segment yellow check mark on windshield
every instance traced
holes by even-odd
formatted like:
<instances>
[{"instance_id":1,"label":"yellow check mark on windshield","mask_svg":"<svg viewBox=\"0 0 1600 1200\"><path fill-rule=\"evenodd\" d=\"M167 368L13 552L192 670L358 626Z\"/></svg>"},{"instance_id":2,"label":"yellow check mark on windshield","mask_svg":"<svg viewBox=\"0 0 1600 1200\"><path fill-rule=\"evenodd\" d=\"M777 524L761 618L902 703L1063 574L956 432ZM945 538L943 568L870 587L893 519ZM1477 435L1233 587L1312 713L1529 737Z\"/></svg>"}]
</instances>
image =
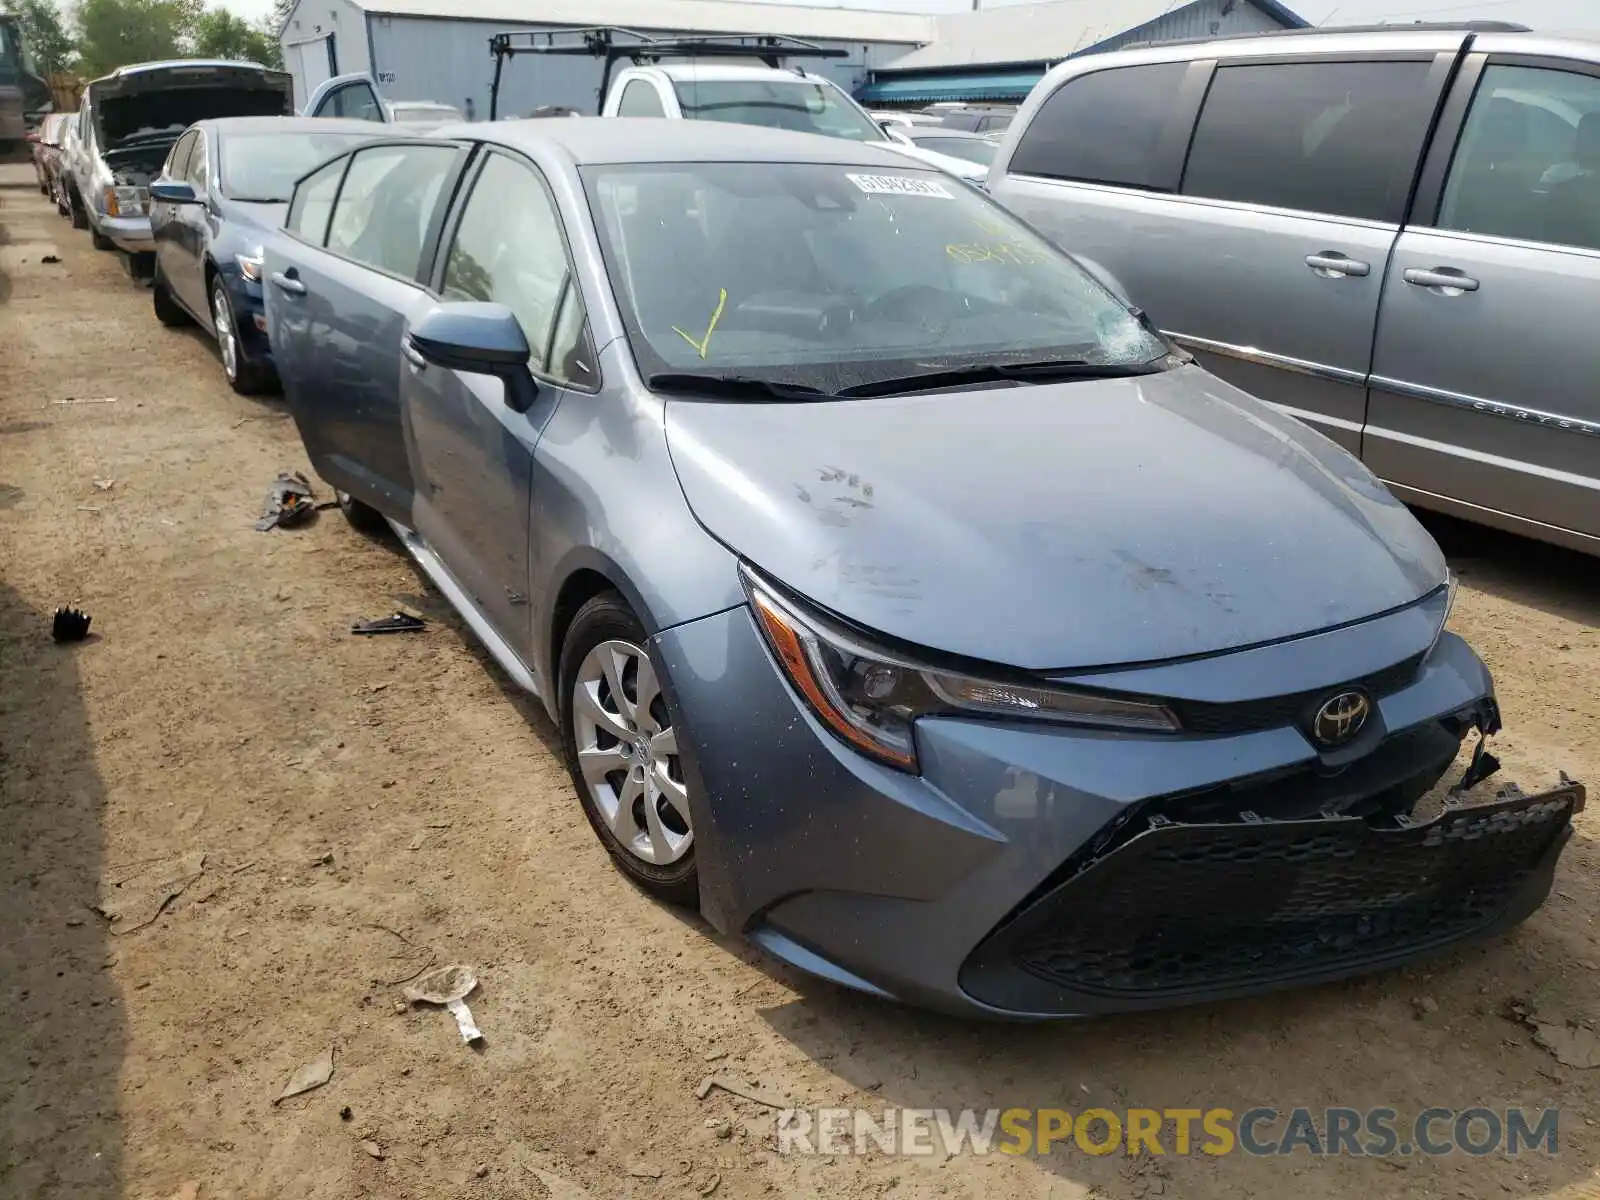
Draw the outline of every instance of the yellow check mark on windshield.
<instances>
[{"instance_id":1,"label":"yellow check mark on windshield","mask_svg":"<svg viewBox=\"0 0 1600 1200\"><path fill-rule=\"evenodd\" d=\"M727 289L719 289L719 301L711 317L703 338L698 340L677 326L672 327L673 331L694 347L702 360L706 358L708 346L712 336L723 313L728 296Z\"/></svg>"}]
</instances>

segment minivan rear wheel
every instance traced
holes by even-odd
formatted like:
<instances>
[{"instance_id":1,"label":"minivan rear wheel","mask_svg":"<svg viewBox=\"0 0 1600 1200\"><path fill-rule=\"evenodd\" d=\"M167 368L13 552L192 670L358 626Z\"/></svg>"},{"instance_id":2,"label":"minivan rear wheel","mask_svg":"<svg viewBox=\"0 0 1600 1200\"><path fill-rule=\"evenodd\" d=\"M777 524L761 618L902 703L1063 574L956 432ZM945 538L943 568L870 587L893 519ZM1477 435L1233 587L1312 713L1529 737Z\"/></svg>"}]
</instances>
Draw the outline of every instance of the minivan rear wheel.
<instances>
[{"instance_id":1,"label":"minivan rear wheel","mask_svg":"<svg viewBox=\"0 0 1600 1200\"><path fill-rule=\"evenodd\" d=\"M606 591L585 603L574 617L561 650L559 677L564 754L584 812L608 853L624 874L649 893L669 903L694 907L699 895L695 845L676 730L646 645L647 638L641 622L618 593Z\"/></svg>"}]
</instances>

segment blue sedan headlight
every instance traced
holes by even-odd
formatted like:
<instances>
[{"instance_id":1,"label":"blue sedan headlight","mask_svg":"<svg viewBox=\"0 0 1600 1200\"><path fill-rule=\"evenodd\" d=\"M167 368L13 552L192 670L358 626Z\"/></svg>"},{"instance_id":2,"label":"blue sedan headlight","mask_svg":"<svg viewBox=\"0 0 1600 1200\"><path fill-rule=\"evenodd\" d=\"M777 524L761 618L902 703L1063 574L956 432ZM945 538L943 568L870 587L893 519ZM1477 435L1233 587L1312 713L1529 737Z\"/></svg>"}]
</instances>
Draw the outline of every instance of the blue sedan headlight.
<instances>
[{"instance_id":1,"label":"blue sedan headlight","mask_svg":"<svg viewBox=\"0 0 1600 1200\"><path fill-rule=\"evenodd\" d=\"M1065 724L1148 732L1177 732L1180 724L1168 708L1156 703L1018 682L985 679L938 669L868 644L857 635L793 603L746 568L741 573L757 622L786 677L830 730L853 747L902 770L918 770L912 726L918 717L939 713L1047 720Z\"/></svg>"}]
</instances>

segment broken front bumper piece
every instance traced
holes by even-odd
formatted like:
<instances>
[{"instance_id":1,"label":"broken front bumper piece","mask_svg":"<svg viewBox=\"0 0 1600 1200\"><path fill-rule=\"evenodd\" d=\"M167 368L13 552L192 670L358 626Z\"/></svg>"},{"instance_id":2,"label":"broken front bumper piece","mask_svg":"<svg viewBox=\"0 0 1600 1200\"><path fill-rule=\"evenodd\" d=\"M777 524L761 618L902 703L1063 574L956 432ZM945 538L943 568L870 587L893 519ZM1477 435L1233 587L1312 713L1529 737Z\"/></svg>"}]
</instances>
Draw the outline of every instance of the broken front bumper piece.
<instances>
[{"instance_id":1,"label":"broken front bumper piece","mask_svg":"<svg viewBox=\"0 0 1600 1200\"><path fill-rule=\"evenodd\" d=\"M1435 950L1509 929L1539 908L1551 889L1555 865L1586 799L1583 785L1564 780L1560 786L1531 797L1508 785L1488 804L1468 805L1453 797L1435 818L1422 823L1403 815L1374 820L1343 814L1307 819L1189 823L1158 817L1015 914L970 955L960 979L970 995L997 1008L1042 1013L1157 1007L1240 995L1284 986L1331 980L1408 961Z\"/></svg>"}]
</instances>

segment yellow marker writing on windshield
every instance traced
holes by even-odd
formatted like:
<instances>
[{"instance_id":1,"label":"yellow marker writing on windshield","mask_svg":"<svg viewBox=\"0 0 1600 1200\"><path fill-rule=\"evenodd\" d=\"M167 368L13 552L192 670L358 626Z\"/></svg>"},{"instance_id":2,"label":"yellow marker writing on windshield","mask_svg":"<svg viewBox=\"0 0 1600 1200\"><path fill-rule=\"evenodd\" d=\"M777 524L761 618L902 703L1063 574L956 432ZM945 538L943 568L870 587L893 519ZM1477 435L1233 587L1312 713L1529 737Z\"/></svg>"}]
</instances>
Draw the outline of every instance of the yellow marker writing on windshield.
<instances>
[{"instance_id":1,"label":"yellow marker writing on windshield","mask_svg":"<svg viewBox=\"0 0 1600 1200\"><path fill-rule=\"evenodd\" d=\"M710 340L723 313L728 296L727 289L719 289L719 301L707 327L703 338L698 340L677 326L672 327L673 331L695 348L700 358L705 360Z\"/></svg>"}]
</instances>

